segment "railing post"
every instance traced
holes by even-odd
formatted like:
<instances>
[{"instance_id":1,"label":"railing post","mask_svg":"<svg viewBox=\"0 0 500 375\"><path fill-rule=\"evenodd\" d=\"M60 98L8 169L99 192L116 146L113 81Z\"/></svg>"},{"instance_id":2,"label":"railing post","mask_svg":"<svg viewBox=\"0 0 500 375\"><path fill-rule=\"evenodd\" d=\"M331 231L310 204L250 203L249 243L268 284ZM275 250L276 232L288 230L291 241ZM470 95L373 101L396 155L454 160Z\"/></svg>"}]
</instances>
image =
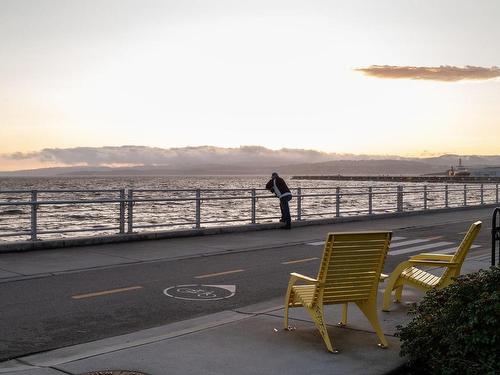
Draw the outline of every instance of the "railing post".
<instances>
[{"instance_id":1,"label":"railing post","mask_svg":"<svg viewBox=\"0 0 500 375\"><path fill-rule=\"evenodd\" d=\"M31 240L35 242L38 238L37 237L37 212L38 208L37 199L37 190L32 190L31 193Z\"/></svg>"},{"instance_id":2,"label":"railing post","mask_svg":"<svg viewBox=\"0 0 500 375\"><path fill-rule=\"evenodd\" d=\"M468 185L464 184L464 194L463 205L466 206L467 206L467 186Z\"/></svg>"},{"instance_id":3,"label":"railing post","mask_svg":"<svg viewBox=\"0 0 500 375\"><path fill-rule=\"evenodd\" d=\"M128 211L128 226L127 231L129 234L133 233L133 198L133 189L129 189L128 194L128 201L127 205Z\"/></svg>"},{"instance_id":4,"label":"railing post","mask_svg":"<svg viewBox=\"0 0 500 375\"><path fill-rule=\"evenodd\" d=\"M484 203L484 187L482 183L480 186L480 204L483 205Z\"/></svg>"},{"instance_id":5,"label":"railing post","mask_svg":"<svg viewBox=\"0 0 500 375\"><path fill-rule=\"evenodd\" d=\"M491 266L495 266L496 264L495 255L496 257L496 243L500 241L500 208L496 207L493 213L491 234L492 238L491 259ZM499 246L499 259L500 257L500 244ZM498 224L497 222L497 218L499 219Z\"/></svg>"},{"instance_id":6,"label":"railing post","mask_svg":"<svg viewBox=\"0 0 500 375\"><path fill-rule=\"evenodd\" d=\"M428 204L428 198L427 185L424 185L424 210L427 210Z\"/></svg>"},{"instance_id":7,"label":"railing post","mask_svg":"<svg viewBox=\"0 0 500 375\"><path fill-rule=\"evenodd\" d=\"M373 196L372 187L368 187L368 213L370 216L373 212Z\"/></svg>"},{"instance_id":8,"label":"railing post","mask_svg":"<svg viewBox=\"0 0 500 375\"><path fill-rule=\"evenodd\" d=\"M448 185L445 185L445 208L448 208L449 204L449 198Z\"/></svg>"},{"instance_id":9,"label":"railing post","mask_svg":"<svg viewBox=\"0 0 500 375\"><path fill-rule=\"evenodd\" d=\"M125 232L125 189L120 189L119 196L120 201L119 206L119 233L122 234Z\"/></svg>"},{"instance_id":10,"label":"railing post","mask_svg":"<svg viewBox=\"0 0 500 375\"><path fill-rule=\"evenodd\" d=\"M340 187L337 187L336 190L336 217L340 217Z\"/></svg>"},{"instance_id":11,"label":"railing post","mask_svg":"<svg viewBox=\"0 0 500 375\"><path fill-rule=\"evenodd\" d=\"M496 187L496 202L498 205L499 201L499 185L497 182Z\"/></svg>"},{"instance_id":12,"label":"railing post","mask_svg":"<svg viewBox=\"0 0 500 375\"><path fill-rule=\"evenodd\" d=\"M196 200L195 219L195 228L198 229L201 227L201 191L202 190L198 189L196 191Z\"/></svg>"},{"instance_id":13,"label":"railing post","mask_svg":"<svg viewBox=\"0 0 500 375\"><path fill-rule=\"evenodd\" d=\"M400 184L397 188L397 212L403 212L403 186L401 185Z\"/></svg>"},{"instance_id":14,"label":"railing post","mask_svg":"<svg viewBox=\"0 0 500 375\"><path fill-rule=\"evenodd\" d=\"M300 221L301 219L302 207L301 209L302 198L301 189L299 186L297 189L297 221Z\"/></svg>"},{"instance_id":15,"label":"railing post","mask_svg":"<svg viewBox=\"0 0 500 375\"><path fill-rule=\"evenodd\" d=\"M252 189L251 192L252 197L251 206L251 224L256 224L256 189Z\"/></svg>"}]
</instances>

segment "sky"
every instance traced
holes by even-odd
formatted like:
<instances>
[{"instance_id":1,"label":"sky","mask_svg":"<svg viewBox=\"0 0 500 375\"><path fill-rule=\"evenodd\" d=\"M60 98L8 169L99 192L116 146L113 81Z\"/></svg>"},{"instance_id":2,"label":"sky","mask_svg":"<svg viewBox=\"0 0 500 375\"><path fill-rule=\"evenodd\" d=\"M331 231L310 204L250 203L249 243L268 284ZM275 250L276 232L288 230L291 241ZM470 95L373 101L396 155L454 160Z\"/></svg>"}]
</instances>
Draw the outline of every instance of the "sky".
<instances>
[{"instance_id":1,"label":"sky","mask_svg":"<svg viewBox=\"0 0 500 375\"><path fill-rule=\"evenodd\" d=\"M500 0L403 0L255 1L88 0L0 0L0 171L61 164L57 160L47 161L37 156L42 150L131 145L165 148L208 145L225 148L256 145L272 149L292 148L337 153L414 156L425 156L449 153L487 155L500 154L500 21Z\"/></svg>"}]
</instances>

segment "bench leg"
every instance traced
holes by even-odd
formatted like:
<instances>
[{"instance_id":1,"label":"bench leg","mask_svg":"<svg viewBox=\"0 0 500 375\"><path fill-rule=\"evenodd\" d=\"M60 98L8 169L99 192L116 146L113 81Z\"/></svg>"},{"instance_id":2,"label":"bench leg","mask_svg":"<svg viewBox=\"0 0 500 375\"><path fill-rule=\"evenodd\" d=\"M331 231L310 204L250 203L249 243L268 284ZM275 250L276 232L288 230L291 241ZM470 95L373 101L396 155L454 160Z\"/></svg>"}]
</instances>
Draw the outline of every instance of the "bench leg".
<instances>
[{"instance_id":1,"label":"bench leg","mask_svg":"<svg viewBox=\"0 0 500 375\"><path fill-rule=\"evenodd\" d=\"M289 303L285 302L284 311L284 329L287 330L288 328L288 311L289 309L288 304Z\"/></svg>"},{"instance_id":2,"label":"bench leg","mask_svg":"<svg viewBox=\"0 0 500 375\"><path fill-rule=\"evenodd\" d=\"M291 278L288 286L286 295L284 301L284 329L288 331L288 315L289 305L291 301L293 290L292 285L293 287L294 282L293 278Z\"/></svg>"},{"instance_id":3,"label":"bench leg","mask_svg":"<svg viewBox=\"0 0 500 375\"><path fill-rule=\"evenodd\" d=\"M326 325L324 321L323 306L315 306L311 308L307 308L307 310L314 322L321 335L326 346L328 351L332 353L338 353L338 350L333 348L332 344L330 340Z\"/></svg>"},{"instance_id":4,"label":"bench leg","mask_svg":"<svg viewBox=\"0 0 500 375\"><path fill-rule=\"evenodd\" d=\"M383 300L382 310L386 312L389 312L392 301L392 287L391 287L388 285L384 291Z\"/></svg>"},{"instance_id":5,"label":"bench leg","mask_svg":"<svg viewBox=\"0 0 500 375\"><path fill-rule=\"evenodd\" d=\"M399 285L395 290L395 301L397 302L401 302L402 295L403 289L403 285Z\"/></svg>"},{"instance_id":6,"label":"bench leg","mask_svg":"<svg viewBox=\"0 0 500 375\"><path fill-rule=\"evenodd\" d=\"M341 320L338 324L339 326L343 326L347 325L347 317L348 307L348 303L344 303L342 307L342 316Z\"/></svg>"},{"instance_id":7,"label":"bench leg","mask_svg":"<svg viewBox=\"0 0 500 375\"><path fill-rule=\"evenodd\" d=\"M383 298L383 302L382 311L389 311L390 306L392 301L392 291L400 287L401 285L401 293L402 291L402 282L400 278L401 273L407 268L411 266L411 264L408 260L404 262L400 263L390 275L387 281L387 285L384 292ZM401 294L399 294L399 300L401 298ZM398 297L398 295L396 295L396 300Z\"/></svg>"},{"instance_id":8,"label":"bench leg","mask_svg":"<svg viewBox=\"0 0 500 375\"><path fill-rule=\"evenodd\" d=\"M356 302L357 305L366 317L371 324L375 331L381 343L378 345L383 348L388 348L388 343L383 332L377 315L377 311L376 302L372 301L368 301L366 302Z\"/></svg>"}]
</instances>

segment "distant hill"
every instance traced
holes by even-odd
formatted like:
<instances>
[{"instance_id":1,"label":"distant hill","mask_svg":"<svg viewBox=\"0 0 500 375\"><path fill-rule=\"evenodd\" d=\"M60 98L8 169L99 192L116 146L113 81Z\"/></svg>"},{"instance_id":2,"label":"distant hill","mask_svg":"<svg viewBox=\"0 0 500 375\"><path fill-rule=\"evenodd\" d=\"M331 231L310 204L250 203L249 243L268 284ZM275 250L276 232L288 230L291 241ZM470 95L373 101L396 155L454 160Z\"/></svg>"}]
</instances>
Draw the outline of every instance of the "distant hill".
<instances>
[{"instance_id":1,"label":"distant hill","mask_svg":"<svg viewBox=\"0 0 500 375\"><path fill-rule=\"evenodd\" d=\"M358 175L415 175L444 172L443 166L437 165L433 165L427 162L408 160L339 160L326 162L290 165L280 168L281 172L285 174L310 174L314 175L325 174Z\"/></svg>"},{"instance_id":2,"label":"distant hill","mask_svg":"<svg viewBox=\"0 0 500 375\"><path fill-rule=\"evenodd\" d=\"M313 150L293 149L272 150L259 146L244 146L237 148L224 148L208 146L164 149L141 146L123 146L119 147L83 147L67 149L46 149L29 154L0 155L0 157L14 159L31 159L69 165L65 167L36 169L7 172L0 172L0 177L17 176L35 177L50 176L82 176L155 175L266 175L275 170L285 175L302 174L384 175L414 175L444 173L451 165L457 165L459 157L467 168L495 166L500 166L500 155L483 156L469 155L455 155L449 154L436 157L418 158L408 158L397 156L363 155L328 153Z\"/></svg>"},{"instance_id":3,"label":"distant hill","mask_svg":"<svg viewBox=\"0 0 500 375\"><path fill-rule=\"evenodd\" d=\"M500 166L500 156L498 155L487 156L465 155L446 154L438 157L432 157L428 158L420 159L434 165L440 165L448 167L458 164L458 159L460 158L465 166L470 167Z\"/></svg>"}]
</instances>

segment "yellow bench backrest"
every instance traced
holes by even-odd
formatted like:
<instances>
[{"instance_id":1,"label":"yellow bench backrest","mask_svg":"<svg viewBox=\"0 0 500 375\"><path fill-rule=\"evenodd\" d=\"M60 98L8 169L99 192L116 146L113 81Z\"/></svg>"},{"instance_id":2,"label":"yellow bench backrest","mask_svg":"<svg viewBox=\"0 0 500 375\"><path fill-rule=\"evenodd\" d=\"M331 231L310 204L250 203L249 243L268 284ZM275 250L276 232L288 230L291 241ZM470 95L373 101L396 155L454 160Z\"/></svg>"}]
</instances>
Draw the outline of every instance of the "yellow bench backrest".
<instances>
[{"instance_id":1,"label":"yellow bench backrest","mask_svg":"<svg viewBox=\"0 0 500 375\"><path fill-rule=\"evenodd\" d=\"M475 239L481 228L482 222L478 221L471 225L468 231L464 237L458 248L451 261L453 263L457 263L459 267L450 268L446 268L442 276L439 284L443 283L447 283L453 277L458 277L461 271L461 267L472 244Z\"/></svg>"},{"instance_id":2,"label":"yellow bench backrest","mask_svg":"<svg viewBox=\"0 0 500 375\"><path fill-rule=\"evenodd\" d=\"M316 295L314 299L319 304L339 303L350 301L360 301L375 297L377 291L379 278L381 273L393 232L384 232L340 233L329 233L325 246L318 276L319 286L316 290Z\"/></svg>"}]
</instances>

